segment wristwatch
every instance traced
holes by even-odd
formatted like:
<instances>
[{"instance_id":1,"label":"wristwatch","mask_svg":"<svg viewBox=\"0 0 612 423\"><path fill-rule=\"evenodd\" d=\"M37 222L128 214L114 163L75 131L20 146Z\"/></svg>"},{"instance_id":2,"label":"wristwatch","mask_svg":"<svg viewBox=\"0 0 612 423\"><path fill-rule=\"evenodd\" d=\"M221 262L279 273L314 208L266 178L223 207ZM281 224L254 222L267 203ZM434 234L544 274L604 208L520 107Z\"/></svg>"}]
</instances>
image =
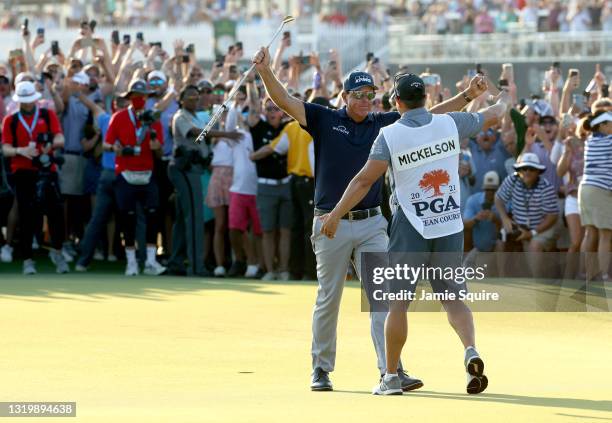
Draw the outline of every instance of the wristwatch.
<instances>
[{"instance_id":1,"label":"wristwatch","mask_svg":"<svg viewBox=\"0 0 612 423\"><path fill-rule=\"evenodd\" d=\"M533 229L529 232L531 232L532 238L538 235L538 232L534 229Z\"/></svg>"},{"instance_id":2,"label":"wristwatch","mask_svg":"<svg viewBox=\"0 0 612 423\"><path fill-rule=\"evenodd\" d=\"M464 99L467 103L470 103L473 99L468 96L465 91L461 93L463 94L462 95Z\"/></svg>"}]
</instances>

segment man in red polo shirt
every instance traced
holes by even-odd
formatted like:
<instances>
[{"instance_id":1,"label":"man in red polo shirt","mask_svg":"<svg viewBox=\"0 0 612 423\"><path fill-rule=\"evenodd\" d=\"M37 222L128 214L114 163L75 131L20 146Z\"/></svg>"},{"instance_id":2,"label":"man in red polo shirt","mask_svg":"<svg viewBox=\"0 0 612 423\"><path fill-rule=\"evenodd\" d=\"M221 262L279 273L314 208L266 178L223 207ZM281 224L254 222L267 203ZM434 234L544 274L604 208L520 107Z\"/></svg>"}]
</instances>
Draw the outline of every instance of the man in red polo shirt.
<instances>
[{"instance_id":1,"label":"man in red polo shirt","mask_svg":"<svg viewBox=\"0 0 612 423\"><path fill-rule=\"evenodd\" d=\"M20 248L24 259L23 273L27 275L36 273L35 263L32 259L32 239L38 220L38 211L47 215L52 244L50 255L58 273L67 273L69 268L61 252L62 244L64 240L64 225L63 204L59 189L56 165L62 162L52 154L54 150L63 147L64 139L57 115L51 110L39 107L36 102L42 97L31 81L24 81L17 84L13 100L19 104L19 110L4 118L2 128L2 151L4 156L11 158L11 170L14 175L15 191L20 217Z\"/></svg>"},{"instance_id":2,"label":"man in red polo shirt","mask_svg":"<svg viewBox=\"0 0 612 423\"><path fill-rule=\"evenodd\" d=\"M153 154L160 155L163 142L163 129L158 119L144 115L146 99L152 92L148 90L144 80L135 80L130 84L128 92L122 95L130 101L131 105L126 109L116 112L111 118L104 145L105 150L116 152L115 171L117 177L115 190L119 212L119 223L124 236L127 261L126 276L138 275L139 269L135 254L136 209L138 202L142 205L146 218L147 257L144 270L146 275L160 275L167 269L156 261L156 240L159 224L156 211L159 205L158 187L152 176L154 164Z\"/></svg>"}]
</instances>

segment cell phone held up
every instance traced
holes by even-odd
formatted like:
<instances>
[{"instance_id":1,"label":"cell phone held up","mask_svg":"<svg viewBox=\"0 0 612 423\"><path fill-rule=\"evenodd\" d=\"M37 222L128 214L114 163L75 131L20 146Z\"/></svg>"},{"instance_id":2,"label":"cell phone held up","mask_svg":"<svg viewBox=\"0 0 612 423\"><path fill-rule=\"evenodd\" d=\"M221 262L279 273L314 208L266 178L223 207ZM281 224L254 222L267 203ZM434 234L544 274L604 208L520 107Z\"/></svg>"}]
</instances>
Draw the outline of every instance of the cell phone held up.
<instances>
[{"instance_id":1,"label":"cell phone held up","mask_svg":"<svg viewBox=\"0 0 612 423\"><path fill-rule=\"evenodd\" d=\"M56 56L60 54L59 46L59 42L56 40L55 40L51 42L51 52L53 56Z\"/></svg>"},{"instance_id":2,"label":"cell phone held up","mask_svg":"<svg viewBox=\"0 0 612 423\"><path fill-rule=\"evenodd\" d=\"M117 30L113 30L111 34L111 42L115 45L119 45L120 43L119 31Z\"/></svg>"},{"instance_id":3,"label":"cell phone held up","mask_svg":"<svg viewBox=\"0 0 612 423\"><path fill-rule=\"evenodd\" d=\"M291 35L290 31L285 31L283 34L283 40L287 40L287 46L291 46Z\"/></svg>"},{"instance_id":4,"label":"cell phone held up","mask_svg":"<svg viewBox=\"0 0 612 423\"><path fill-rule=\"evenodd\" d=\"M129 45L131 41L131 36L128 34L124 34L123 37L123 44L125 45Z\"/></svg>"}]
</instances>

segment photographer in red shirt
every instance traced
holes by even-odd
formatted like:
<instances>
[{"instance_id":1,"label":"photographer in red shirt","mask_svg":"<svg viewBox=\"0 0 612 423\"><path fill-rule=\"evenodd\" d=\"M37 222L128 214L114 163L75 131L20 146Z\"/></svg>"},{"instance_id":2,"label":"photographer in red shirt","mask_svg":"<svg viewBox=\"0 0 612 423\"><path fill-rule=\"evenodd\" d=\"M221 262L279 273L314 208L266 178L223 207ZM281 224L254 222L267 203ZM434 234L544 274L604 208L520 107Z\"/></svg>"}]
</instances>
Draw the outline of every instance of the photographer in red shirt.
<instances>
[{"instance_id":1,"label":"photographer in red shirt","mask_svg":"<svg viewBox=\"0 0 612 423\"><path fill-rule=\"evenodd\" d=\"M2 126L2 154L11 159L11 170L14 175L15 190L20 220L20 246L24 261L23 266L23 273L27 275L36 273L35 263L32 259L32 244L33 234L39 221L39 211L47 215L52 244L50 255L58 273L67 273L69 268L61 252L62 244L64 240L64 228L63 201L60 193L56 166L63 164L63 158L54 156L53 151L64 146L64 138L58 118L54 111L38 106L37 101L42 97L31 81L24 81L17 84L13 100L19 104L19 110L4 118Z\"/></svg>"},{"instance_id":2,"label":"photographer in red shirt","mask_svg":"<svg viewBox=\"0 0 612 423\"><path fill-rule=\"evenodd\" d=\"M158 116L150 110L145 110L146 99L153 92L148 90L145 80L135 80L130 84L128 92L121 95L129 100L131 106L112 115L103 148L116 153L115 170L117 177L115 191L119 214L119 224L124 236L127 262L125 275L131 276L140 274L135 254L136 209L139 202L145 212L146 222L147 257L143 273L149 275L160 275L167 269L156 261L156 240L159 224L157 216L157 209L159 205L159 195L157 185L152 177L154 165L154 154L161 157L163 141L163 130Z\"/></svg>"}]
</instances>

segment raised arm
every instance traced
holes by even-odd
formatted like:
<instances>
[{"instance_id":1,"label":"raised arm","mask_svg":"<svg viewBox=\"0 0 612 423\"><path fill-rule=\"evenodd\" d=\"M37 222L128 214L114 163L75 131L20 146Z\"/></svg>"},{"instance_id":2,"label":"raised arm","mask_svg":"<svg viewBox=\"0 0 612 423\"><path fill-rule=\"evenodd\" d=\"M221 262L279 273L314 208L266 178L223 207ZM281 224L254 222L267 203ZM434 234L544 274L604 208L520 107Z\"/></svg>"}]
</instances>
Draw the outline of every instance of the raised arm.
<instances>
[{"instance_id":1,"label":"raised arm","mask_svg":"<svg viewBox=\"0 0 612 423\"><path fill-rule=\"evenodd\" d=\"M254 57L253 61L269 95L275 104L296 120L303 126L306 126L306 117L305 108L303 102L290 95L274 74L270 66L270 54L267 48L261 48Z\"/></svg>"},{"instance_id":2,"label":"raised arm","mask_svg":"<svg viewBox=\"0 0 612 423\"><path fill-rule=\"evenodd\" d=\"M253 127L259 123L261 112L261 102L259 99L258 90L255 83L254 78L254 74L252 73L247 76L247 103L249 107L249 111L247 121L249 127Z\"/></svg>"},{"instance_id":3,"label":"raised arm","mask_svg":"<svg viewBox=\"0 0 612 423\"><path fill-rule=\"evenodd\" d=\"M430 109L430 112L436 114L442 114L461 110L467 105L486 91L488 87L484 76L480 75L477 75L470 80L468 88L451 98L443 102L438 104Z\"/></svg>"}]
</instances>

